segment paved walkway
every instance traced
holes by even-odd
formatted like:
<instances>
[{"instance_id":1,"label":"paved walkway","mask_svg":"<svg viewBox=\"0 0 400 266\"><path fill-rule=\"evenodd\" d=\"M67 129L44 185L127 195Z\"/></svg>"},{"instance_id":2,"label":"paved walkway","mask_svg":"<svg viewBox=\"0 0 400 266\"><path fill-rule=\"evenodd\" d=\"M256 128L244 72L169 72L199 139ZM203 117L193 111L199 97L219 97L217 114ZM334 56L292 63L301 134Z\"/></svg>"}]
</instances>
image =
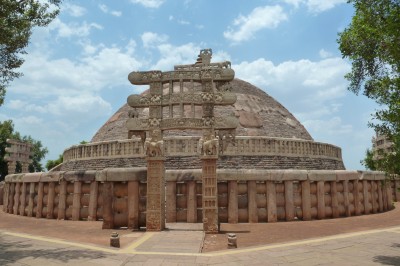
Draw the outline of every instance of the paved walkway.
<instances>
[{"instance_id":1,"label":"paved walkway","mask_svg":"<svg viewBox=\"0 0 400 266\"><path fill-rule=\"evenodd\" d=\"M234 225L224 224L223 229L237 232L239 249L226 249L226 236L222 234L204 236L200 224L167 224L168 230L161 232L151 232L123 230L118 231L121 237L121 249L109 248L109 237L112 230L101 230L101 222L67 221L31 218L7 214L0 211L0 265L38 265L42 266L61 265L200 265L400 265L400 203L395 203L396 209L387 213L346 218L303 222L264 224L240 224ZM217 250L217 246L220 251L200 253L206 251ZM262 243L255 247L255 243Z\"/></svg>"},{"instance_id":2,"label":"paved walkway","mask_svg":"<svg viewBox=\"0 0 400 266\"><path fill-rule=\"evenodd\" d=\"M243 249L238 249L206 253L195 252L201 242L201 231L184 231L146 232L131 245L121 249L109 248L93 245L71 242L62 240L3 231L0 232L0 265L127 265L264 265L400 265L400 226L382 229L366 231L278 244L274 244ZM182 244L182 239L187 239Z\"/></svg>"}]
</instances>

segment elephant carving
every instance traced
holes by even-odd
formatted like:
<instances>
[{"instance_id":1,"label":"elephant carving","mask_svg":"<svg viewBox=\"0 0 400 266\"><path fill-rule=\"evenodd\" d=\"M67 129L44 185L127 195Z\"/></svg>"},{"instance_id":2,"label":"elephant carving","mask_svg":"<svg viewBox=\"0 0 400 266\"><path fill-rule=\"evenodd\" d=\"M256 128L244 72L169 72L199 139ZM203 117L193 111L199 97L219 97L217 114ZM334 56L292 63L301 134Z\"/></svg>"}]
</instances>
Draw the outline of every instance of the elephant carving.
<instances>
[{"instance_id":1,"label":"elephant carving","mask_svg":"<svg viewBox=\"0 0 400 266\"><path fill-rule=\"evenodd\" d=\"M145 141L145 147L146 155L150 157L158 157L163 156L163 141L161 140L157 141Z\"/></svg>"},{"instance_id":2,"label":"elephant carving","mask_svg":"<svg viewBox=\"0 0 400 266\"><path fill-rule=\"evenodd\" d=\"M202 138L200 138L199 143L198 149L198 153L201 155L217 155L218 153L218 139L216 138L205 140Z\"/></svg>"}]
</instances>

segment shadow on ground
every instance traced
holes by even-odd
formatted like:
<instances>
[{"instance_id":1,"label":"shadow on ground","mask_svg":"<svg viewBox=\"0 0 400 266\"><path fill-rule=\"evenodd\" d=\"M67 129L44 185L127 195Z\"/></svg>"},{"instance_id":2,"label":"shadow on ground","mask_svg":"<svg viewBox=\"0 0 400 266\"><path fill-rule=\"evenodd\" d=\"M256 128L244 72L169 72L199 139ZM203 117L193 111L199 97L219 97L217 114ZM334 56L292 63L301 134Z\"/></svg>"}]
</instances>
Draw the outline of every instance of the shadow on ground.
<instances>
[{"instance_id":1,"label":"shadow on ground","mask_svg":"<svg viewBox=\"0 0 400 266\"><path fill-rule=\"evenodd\" d=\"M381 255L383 256L375 256L374 258L374 262L377 262L384 265L400 265L400 256L385 256ZM400 248L400 243L394 243L390 246L393 248Z\"/></svg>"},{"instance_id":2,"label":"shadow on ground","mask_svg":"<svg viewBox=\"0 0 400 266\"><path fill-rule=\"evenodd\" d=\"M0 236L0 265L6 265L13 264L22 260L26 258L34 259L41 258L48 260L49 259L55 262L63 263L67 263L71 260L88 259L95 259L102 258L106 257L106 254L101 252L80 250L74 250L69 247L62 248L62 247L50 249L48 247L41 249L41 246L34 245L26 241L10 241L6 239L2 236Z\"/></svg>"},{"instance_id":3,"label":"shadow on ground","mask_svg":"<svg viewBox=\"0 0 400 266\"><path fill-rule=\"evenodd\" d=\"M374 262L381 263L379 264L386 265L400 265L400 256L375 256L374 258Z\"/></svg>"}]
</instances>

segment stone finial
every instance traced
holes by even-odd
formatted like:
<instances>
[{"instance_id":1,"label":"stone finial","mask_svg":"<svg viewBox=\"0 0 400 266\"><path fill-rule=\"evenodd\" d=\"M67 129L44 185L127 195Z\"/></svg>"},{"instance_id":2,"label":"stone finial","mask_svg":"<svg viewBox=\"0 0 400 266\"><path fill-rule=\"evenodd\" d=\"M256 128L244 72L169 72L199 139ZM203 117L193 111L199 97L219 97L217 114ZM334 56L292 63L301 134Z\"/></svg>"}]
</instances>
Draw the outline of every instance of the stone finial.
<instances>
[{"instance_id":1,"label":"stone finial","mask_svg":"<svg viewBox=\"0 0 400 266\"><path fill-rule=\"evenodd\" d=\"M208 48L210 49L203 49L201 50L199 55L198 56L196 63L197 64L209 65L211 61L212 55L212 49Z\"/></svg>"}]
</instances>

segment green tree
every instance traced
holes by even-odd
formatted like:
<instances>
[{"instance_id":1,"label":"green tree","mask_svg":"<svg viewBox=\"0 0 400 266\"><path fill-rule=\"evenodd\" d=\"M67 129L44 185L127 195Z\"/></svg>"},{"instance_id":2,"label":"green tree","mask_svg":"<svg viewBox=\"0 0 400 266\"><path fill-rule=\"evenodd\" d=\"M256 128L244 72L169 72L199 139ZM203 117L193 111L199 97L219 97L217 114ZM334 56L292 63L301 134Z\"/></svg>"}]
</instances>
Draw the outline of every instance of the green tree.
<instances>
[{"instance_id":1,"label":"green tree","mask_svg":"<svg viewBox=\"0 0 400 266\"><path fill-rule=\"evenodd\" d=\"M372 170L377 170L373 156L374 155L372 150L368 149L366 151L365 159L360 162L367 168L365 169Z\"/></svg>"},{"instance_id":2,"label":"green tree","mask_svg":"<svg viewBox=\"0 0 400 266\"><path fill-rule=\"evenodd\" d=\"M345 76L349 81L349 90L357 94L361 91L366 96L374 100L382 107L372 115L373 119L368 125L373 127L377 133L386 135L394 144L394 152L387 155L386 164L381 164L379 170L396 171L394 166L389 166L390 162L395 162L400 155L400 44L400 0L350 0L349 3L353 4L355 12L350 25L343 32L339 33L338 44L343 57L349 59L352 64L351 72Z\"/></svg>"},{"instance_id":3,"label":"green tree","mask_svg":"<svg viewBox=\"0 0 400 266\"><path fill-rule=\"evenodd\" d=\"M22 65L24 61L20 56L26 53L25 49L29 42L33 28L37 26L41 27L46 26L60 13L58 8L62 0L45 0L41 1L37 0L0 0L0 105L4 104L3 103L7 85L14 79L19 77L23 74L15 71Z\"/></svg>"},{"instance_id":4,"label":"green tree","mask_svg":"<svg viewBox=\"0 0 400 266\"><path fill-rule=\"evenodd\" d=\"M0 122L0 181L2 181L7 174L8 172L7 166L7 162L4 159L5 153L6 155L5 149L7 146L6 140L12 136L14 128L11 120L7 120L9 121Z\"/></svg>"},{"instance_id":5,"label":"green tree","mask_svg":"<svg viewBox=\"0 0 400 266\"><path fill-rule=\"evenodd\" d=\"M63 162L63 156L61 153L58 158L59 159L53 160L48 160L46 164L46 167L48 171L55 167Z\"/></svg>"},{"instance_id":6,"label":"green tree","mask_svg":"<svg viewBox=\"0 0 400 266\"><path fill-rule=\"evenodd\" d=\"M9 139L14 139L28 142L32 144L32 150L31 148L32 154L32 162L29 166L29 172L39 172L44 170L43 165L42 167L41 161L45 156L48 152L47 148L42 145L41 141L36 140L29 136L22 136L22 138L20 133L16 131L14 133L14 126L11 120L7 120L0 123L0 181L4 179L4 178L8 173L7 163L4 159L5 154L5 149L7 145L6 140ZM20 165L17 165L17 172L21 171Z\"/></svg>"}]
</instances>

